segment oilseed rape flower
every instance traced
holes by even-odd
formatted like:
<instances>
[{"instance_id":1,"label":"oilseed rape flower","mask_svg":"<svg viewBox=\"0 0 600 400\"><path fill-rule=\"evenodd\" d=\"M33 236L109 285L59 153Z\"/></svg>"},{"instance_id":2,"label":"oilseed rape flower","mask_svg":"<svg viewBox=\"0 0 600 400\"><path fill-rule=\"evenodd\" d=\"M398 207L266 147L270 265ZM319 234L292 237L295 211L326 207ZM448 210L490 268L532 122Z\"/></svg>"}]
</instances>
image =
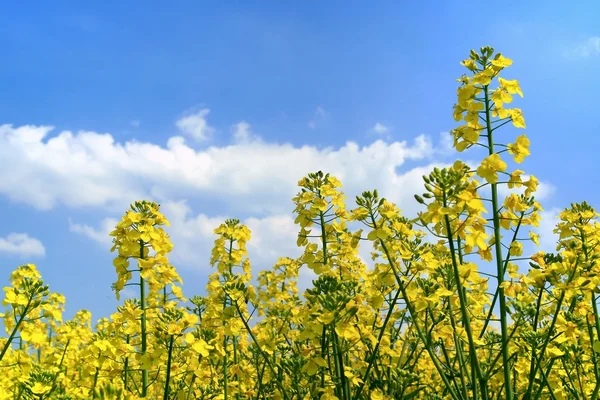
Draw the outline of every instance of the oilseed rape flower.
<instances>
[{"instance_id":1,"label":"oilseed rape flower","mask_svg":"<svg viewBox=\"0 0 600 400\"><path fill-rule=\"evenodd\" d=\"M215 241L207 259L212 267L203 296L193 295L200 288L187 288L169 259L173 245L165 228L170 224L155 201L135 201L112 230L115 277L113 289L119 303L113 314L95 321L87 310L78 311L70 321L63 318L65 298L49 289L34 264L21 265L12 272L3 297L5 337L0 340L0 400L167 399L171 400L212 399L341 399L489 400L494 399L599 399L600 392L600 329L597 296L600 291L600 214L587 202L575 203L561 212L554 231L558 236L555 251L529 254L525 241L540 245L539 227L543 208L534 197L540 181L523 168L509 171L505 153L521 165L530 154L530 141L524 133L510 139L502 127L526 128L522 109L507 107L523 96L519 81L503 78L513 61L485 46L461 63L467 72L459 78L453 115L459 126L450 132L457 152L483 149L483 154L470 165L460 161L423 175L423 191L414 198L422 206L415 218L404 216L398 206L375 190L364 191L348 205L339 179L319 170L298 180L298 192L293 198L299 256L279 258L273 267L254 271L248 251L253 232L238 219L229 218L214 229ZM128 299L118 297L126 287L135 289ZM372 256L368 266L360 254ZM308 289L303 277L310 270Z\"/></svg>"}]
</instances>

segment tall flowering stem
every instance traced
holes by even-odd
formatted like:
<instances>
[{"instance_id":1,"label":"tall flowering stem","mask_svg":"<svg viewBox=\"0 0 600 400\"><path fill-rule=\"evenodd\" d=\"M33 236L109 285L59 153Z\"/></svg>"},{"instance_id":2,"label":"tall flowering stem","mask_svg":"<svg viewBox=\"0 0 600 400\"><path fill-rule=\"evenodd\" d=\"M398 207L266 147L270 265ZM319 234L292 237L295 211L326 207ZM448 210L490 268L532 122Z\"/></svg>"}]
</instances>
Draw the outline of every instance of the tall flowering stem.
<instances>
[{"instance_id":1,"label":"tall flowering stem","mask_svg":"<svg viewBox=\"0 0 600 400\"><path fill-rule=\"evenodd\" d=\"M113 286L118 300L121 290L127 285L139 285L139 302L141 311L140 320L140 352L142 363L141 369L142 379L140 396L145 398L148 394L149 380L147 363L148 359L148 331L147 327L148 319L147 307L149 299L156 303L160 303L163 298L161 291L169 282L174 291L178 292L173 285L174 281L182 282L173 267L169 265L166 255L173 248L168 235L161 226L170 226L167 220L159 211L160 206L154 202L142 201L136 201L126 213L110 235L114 237L114 244L111 251L118 250L118 255L113 262L116 269L118 279ZM134 270L129 269L129 262L132 258L137 259L138 269ZM128 283L132 277L132 272L139 272L139 283ZM147 283L149 287L149 293L145 292ZM154 250L154 254L150 255L150 250Z\"/></svg>"},{"instance_id":2,"label":"tall flowering stem","mask_svg":"<svg viewBox=\"0 0 600 400\"><path fill-rule=\"evenodd\" d=\"M474 75L462 77L459 81L463 84L458 90L458 102L455 106L454 115L457 121L464 120L465 124L453 130L454 145L459 152L476 145L487 148L488 155L475 172L491 186L491 196L493 235L487 245L483 242L476 243L483 259L492 260L490 245L493 246L500 307L501 346L504 380L505 399L510 400L514 398L511 369L507 302L505 292L505 267L501 229L507 224L501 219L514 220L511 216L503 215L502 210L506 204L501 206L498 194L499 174L503 173L509 176L508 187L521 186L522 182L520 176L524 171L517 170L511 174L504 173L508 165L501 159L500 154L507 151L512 154L515 162L520 163L529 153L529 140L524 136L520 136L514 144L504 145L497 145L493 138L495 130L509 123L518 128L526 128L521 110L517 108L508 109L504 106L512 101L512 94L523 95L519 83L515 80L511 81L498 77L501 71L512 64L511 60L494 51L491 47L484 47L479 54L472 50L469 58L462 63ZM537 185L535 178L531 177L525 192L526 197L532 193ZM520 251L522 247L514 238L510 245L511 253ZM491 91L490 86L496 77L501 87ZM532 205L531 200L523 198L523 203ZM496 146L505 146L501 152L496 151ZM515 234L522 222L520 218ZM485 327L491 315L492 305ZM480 136L485 139L480 143ZM534 205L535 210L541 208Z\"/></svg>"}]
</instances>

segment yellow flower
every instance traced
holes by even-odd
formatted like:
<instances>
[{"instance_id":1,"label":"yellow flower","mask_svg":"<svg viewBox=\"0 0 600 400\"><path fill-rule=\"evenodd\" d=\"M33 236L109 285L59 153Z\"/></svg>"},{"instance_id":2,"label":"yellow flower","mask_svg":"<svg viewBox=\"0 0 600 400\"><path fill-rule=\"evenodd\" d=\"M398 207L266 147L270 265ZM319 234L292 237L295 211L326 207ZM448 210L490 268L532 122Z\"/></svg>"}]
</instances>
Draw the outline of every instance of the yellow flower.
<instances>
[{"instance_id":1,"label":"yellow flower","mask_svg":"<svg viewBox=\"0 0 600 400\"><path fill-rule=\"evenodd\" d=\"M523 247L521 243L516 241L513 241L510 246L509 250L509 254L516 257L521 256L523 253Z\"/></svg>"},{"instance_id":2,"label":"yellow flower","mask_svg":"<svg viewBox=\"0 0 600 400\"><path fill-rule=\"evenodd\" d=\"M466 279L470 276L473 271L477 271L477 265L473 263L466 263L464 264L463 264L458 267L460 276L465 279Z\"/></svg>"},{"instance_id":3,"label":"yellow flower","mask_svg":"<svg viewBox=\"0 0 600 400\"><path fill-rule=\"evenodd\" d=\"M534 233L530 231L529 234L530 237L533 242L538 246L540 245L539 240L540 235Z\"/></svg>"},{"instance_id":4,"label":"yellow flower","mask_svg":"<svg viewBox=\"0 0 600 400\"><path fill-rule=\"evenodd\" d=\"M208 351L214 348L214 346L208 345L203 339L199 339L199 340L192 344L192 346L193 350L204 357L208 357L210 353Z\"/></svg>"},{"instance_id":5,"label":"yellow flower","mask_svg":"<svg viewBox=\"0 0 600 400\"><path fill-rule=\"evenodd\" d=\"M457 92L458 96L458 105L466 110L468 107L468 103L482 90L476 87L472 84L467 84L458 88Z\"/></svg>"},{"instance_id":6,"label":"yellow flower","mask_svg":"<svg viewBox=\"0 0 600 400\"><path fill-rule=\"evenodd\" d=\"M515 108L508 110L510 116L512 120L513 124L516 128L524 128L526 127L523 115L521 109Z\"/></svg>"},{"instance_id":7,"label":"yellow flower","mask_svg":"<svg viewBox=\"0 0 600 400\"><path fill-rule=\"evenodd\" d=\"M497 172L502 172L506 170L507 164L502 160L498 154L492 154L483 160L481 164L477 170L477 175L485 179L490 183L495 183L498 181L498 177Z\"/></svg>"},{"instance_id":8,"label":"yellow flower","mask_svg":"<svg viewBox=\"0 0 600 400\"><path fill-rule=\"evenodd\" d=\"M554 358L563 356L565 353L557 347L553 345L551 345L547 348L547 352L551 358Z\"/></svg>"},{"instance_id":9,"label":"yellow flower","mask_svg":"<svg viewBox=\"0 0 600 400\"><path fill-rule=\"evenodd\" d=\"M500 77L499 76L498 80L502 88L511 94L519 94L523 98L523 94L521 90L519 82L516 80L506 80Z\"/></svg>"},{"instance_id":10,"label":"yellow flower","mask_svg":"<svg viewBox=\"0 0 600 400\"><path fill-rule=\"evenodd\" d=\"M465 241L468 246L473 247L477 246L482 249L488 248L485 240L489 237L484 231L486 230L473 227L469 227L468 230L469 232L467 236Z\"/></svg>"},{"instance_id":11,"label":"yellow flower","mask_svg":"<svg viewBox=\"0 0 600 400\"><path fill-rule=\"evenodd\" d=\"M43 395L47 393L51 390L52 386L47 384L39 383L41 382L37 382L30 388L31 392L37 395Z\"/></svg>"},{"instance_id":12,"label":"yellow flower","mask_svg":"<svg viewBox=\"0 0 600 400\"><path fill-rule=\"evenodd\" d=\"M524 187L526 185L525 196L529 196L533 193L537 191L537 189L539 182L535 176L531 175L530 176L529 180L523 183Z\"/></svg>"},{"instance_id":13,"label":"yellow flower","mask_svg":"<svg viewBox=\"0 0 600 400\"><path fill-rule=\"evenodd\" d=\"M308 360L307 364L303 367L303 371L309 374L309 375L313 375L317 373L319 367L325 368L327 367L327 363L322 357L316 356Z\"/></svg>"},{"instance_id":14,"label":"yellow flower","mask_svg":"<svg viewBox=\"0 0 600 400\"><path fill-rule=\"evenodd\" d=\"M477 65L474 60L469 58L470 59L466 59L460 63L464 66L467 68L472 71L474 71L478 69Z\"/></svg>"},{"instance_id":15,"label":"yellow flower","mask_svg":"<svg viewBox=\"0 0 600 400\"><path fill-rule=\"evenodd\" d=\"M372 391L371 390L370 399L371 400L383 400L384 398L384 396L381 390L380 389L376 389Z\"/></svg>"},{"instance_id":16,"label":"yellow flower","mask_svg":"<svg viewBox=\"0 0 600 400\"><path fill-rule=\"evenodd\" d=\"M529 148L530 142L526 135L522 135L517 138L515 143L511 143L507 146L509 154L512 154L515 162L520 163L530 154Z\"/></svg>"},{"instance_id":17,"label":"yellow flower","mask_svg":"<svg viewBox=\"0 0 600 400\"><path fill-rule=\"evenodd\" d=\"M510 278L514 278L513 279L518 277L518 265L512 263L508 263L507 270Z\"/></svg>"},{"instance_id":18,"label":"yellow flower","mask_svg":"<svg viewBox=\"0 0 600 400\"><path fill-rule=\"evenodd\" d=\"M490 84L495 72L492 68L488 68L482 71L481 71L474 75L472 79L472 83L477 84L481 84L479 85L485 86Z\"/></svg>"},{"instance_id":19,"label":"yellow flower","mask_svg":"<svg viewBox=\"0 0 600 400\"><path fill-rule=\"evenodd\" d=\"M510 179L508 183L508 187L511 188L517 187L517 188L522 186L522 182L521 175L525 172L521 170L514 170L510 175Z\"/></svg>"},{"instance_id":20,"label":"yellow flower","mask_svg":"<svg viewBox=\"0 0 600 400\"><path fill-rule=\"evenodd\" d=\"M512 102L512 96L505 90L501 88L499 88L492 92L490 99L493 101L496 108L502 108L503 104Z\"/></svg>"},{"instance_id":21,"label":"yellow flower","mask_svg":"<svg viewBox=\"0 0 600 400\"><path fill-rule=\"evenodd\" d=\"M499 53L498 53L495 59L491 60L490 61L490 62L494 68L495 69L499 70L509 66L512 65L512 60L503 56Z\"/></svg>"},{"instance_id":22,"label":"yellow flower","mask_svg":"<svg viewBox=\"0 0 600 400\"><path fill-rule=\"evenodd\" d=\"M492 117L497 117L502 119L506 118L510 116L510 110L508 109L503 108L499 106L497 106L492 109Z\"/></svg>"}]
</instances>

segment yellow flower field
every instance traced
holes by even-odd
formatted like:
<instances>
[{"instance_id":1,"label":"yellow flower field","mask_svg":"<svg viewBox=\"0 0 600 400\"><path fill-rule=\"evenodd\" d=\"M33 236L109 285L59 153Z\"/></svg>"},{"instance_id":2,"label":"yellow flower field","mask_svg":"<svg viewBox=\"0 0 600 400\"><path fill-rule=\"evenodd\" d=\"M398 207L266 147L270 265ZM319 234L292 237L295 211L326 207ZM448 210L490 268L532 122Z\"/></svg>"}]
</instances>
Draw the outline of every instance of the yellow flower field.
<instances>
[{"instance_id":1,"label":"yellow flower field","mask_svg":"<svg viewBox=\"0 0 600 400\"><path fill-rule=\"evenodd\" d=\"M482 399L598 399L600 394L600 319L598 313L600 238L599 214L584 201L562 211L556 231L561 237L554 253L525 254L524 242L539 244L539 237L529 229L539 226L541 206L535 199L538 179L510 166L522 163L530 154L527 135L511 135L511 128L526 128L522 109L509 107L523 95L519 82L503 75L513 61L485 46L462 62L466 74L459 78L454 118L459 125L451 131L457 152L484 152L477 166L458 160L448 168L437 168L424 178L424 191L414 196L425 210L416 216L403 216L396 205L379 196L378 191L365 191L349 206L337 178L319 170L299 180L294 222L299 226L297 245L305 250L298 259L282 256L272 269L253 275L246 248L252 232L237 219L228 219L214 231L215 241L210 261L213 268L203 297L187 290L168 256L174 247L163 227L170 224L157 203L136 200L112 232L116 278L112 288L117 298L126 287L135 290L136 298L124 300L110 317L93 322L90 312L80 311L69 321L62 320L65 298L45 285L34 264L21 265L11 273L11 286L5 288L3 317L6 334L0 341L0 400L57 399L304 399L373 399ZM311 288L301 294L297 287L300 268L307 268L317 274ZM372 249L373 267L367 266L358 255L359 245ZM511 193L504 197L498 189L504 185ZM351 231L348 224L362 224L362 229ZM485 273L482 266L492 266L493 273Z\"/></svg>"}]
</instances>

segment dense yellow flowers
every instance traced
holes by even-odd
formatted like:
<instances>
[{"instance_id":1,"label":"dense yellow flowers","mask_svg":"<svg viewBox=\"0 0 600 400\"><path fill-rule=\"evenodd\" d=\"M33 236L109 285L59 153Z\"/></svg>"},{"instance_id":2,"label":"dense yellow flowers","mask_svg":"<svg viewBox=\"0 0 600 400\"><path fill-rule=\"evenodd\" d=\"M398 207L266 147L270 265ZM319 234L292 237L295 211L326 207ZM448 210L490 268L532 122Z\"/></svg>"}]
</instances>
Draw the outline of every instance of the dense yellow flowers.
<instances>
[{"instance_id":1,"label":"dense yellow flowers","mask_svg":"<svg viewBox=\"0 0 600 400\"><path fill-rule=\"evenodd\" d=\"M522 92L519 82L499 77L513 62L487 46L462 62L469 74L460 78L453 118L462 124L451 132L459 153L477 145L487 152L475 166L458 161L448 168L436 168L423 178L425 192L414 197L425 207L413 220L403 216L396 204L368 190L355 198L356 207L349 210L340 180L319 170L298 181L300 191L293 199L299 232L296 244L304 250L298 258L281 257L274 266L253 276L246 245L252 240L250 230L237 219L229 219L214 230L216 237L210 259L214 271L209 275L205 296L184 297L181 278L168 258L173 246L163 227L169 225L158 204L146 201L135 202L114 229L115 295L132 286L136 296L123 301L112 315L93 324L88 311L79 311L72 320L63 321L64 297L49 290L33 264L19 266L11 275L11 285L4 288L3 317L7 337L0 340L0 400L17 399L283 399L287 400L496 399L598 399L600 392L600 323L597 301L600 285L600 216L587 202L573 204L559 215L557 253L526 254L525 241L539 245L539 234L530 229L539 226L542 207L533 196L540 182L520 169L510 170L509 162L522 163L529 154L530 140L522 134L510 139L498 130L508 124L517 129L526 128L522 110L508 107ZM317 276L302 294L297 287L302 269L311 269ZM357 252L361 245L371 248L372 266L367 266ZM505 185L510 194L500 197L498 186Z\"/></svg>"}]
</instances>

